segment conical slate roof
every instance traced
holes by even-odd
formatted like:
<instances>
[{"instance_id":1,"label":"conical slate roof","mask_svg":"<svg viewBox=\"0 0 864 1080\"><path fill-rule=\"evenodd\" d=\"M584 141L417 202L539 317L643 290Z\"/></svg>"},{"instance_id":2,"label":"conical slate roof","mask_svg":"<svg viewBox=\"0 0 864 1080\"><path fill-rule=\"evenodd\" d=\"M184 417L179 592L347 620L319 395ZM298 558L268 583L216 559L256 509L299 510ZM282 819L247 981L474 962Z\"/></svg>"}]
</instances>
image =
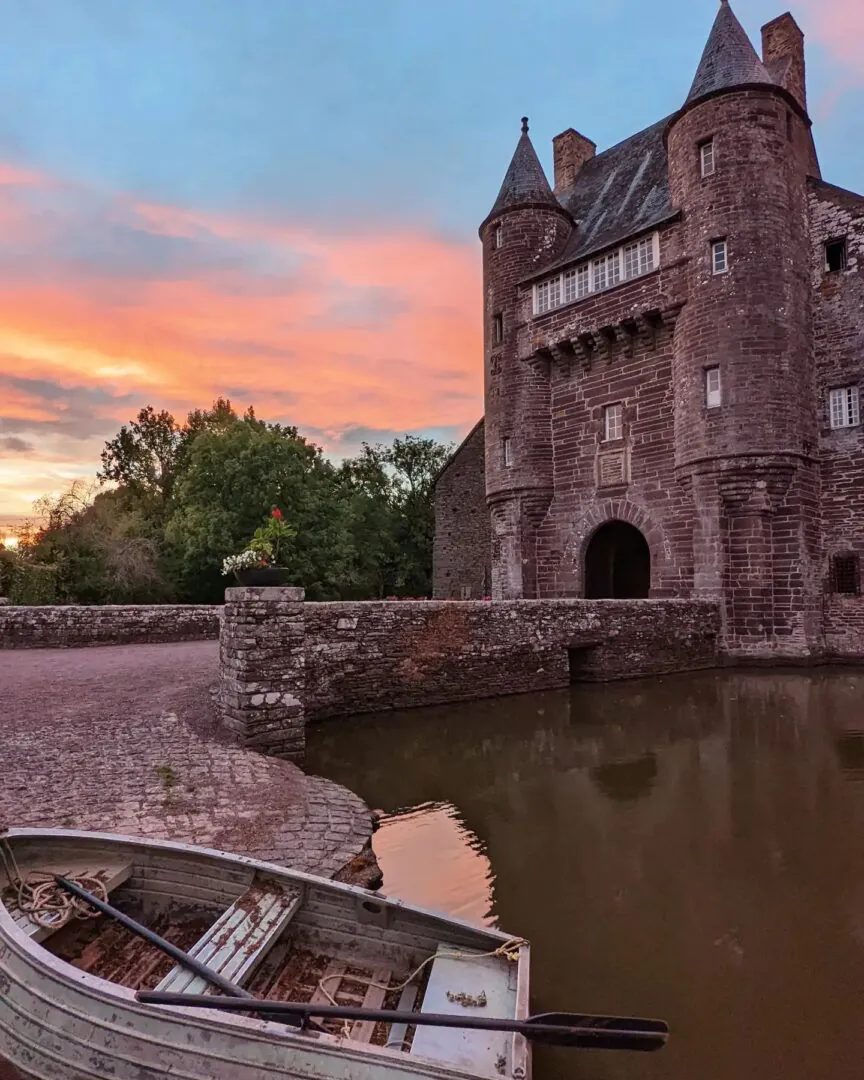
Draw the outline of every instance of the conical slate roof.
<instances>
[{"instance_id":1,"label":"conical slate roof","mask_svg":"<svg viewBox=\"0 0 864 1080\"><path fill-rule=\"evenodd\" d=\"M561 207L552 191L528 134L528 120L522 117L522 133L498 195L489 216L493 215L509 207L526 203L546 203L551 206Z\"/></svg>"},{"instance_id":2,"label":"conical slate roof","mask_svg":"<svg viewBox=\"0 0 864 1080\"><path fill-rule=\"evenodd\" d=\"M772 84L773 80L757 54L748 36L732 10L727 0L721 0L721 6L710 35L686 103L690 103L706 95L716 91L754 83Z\"/></svg>"}]
</instances>

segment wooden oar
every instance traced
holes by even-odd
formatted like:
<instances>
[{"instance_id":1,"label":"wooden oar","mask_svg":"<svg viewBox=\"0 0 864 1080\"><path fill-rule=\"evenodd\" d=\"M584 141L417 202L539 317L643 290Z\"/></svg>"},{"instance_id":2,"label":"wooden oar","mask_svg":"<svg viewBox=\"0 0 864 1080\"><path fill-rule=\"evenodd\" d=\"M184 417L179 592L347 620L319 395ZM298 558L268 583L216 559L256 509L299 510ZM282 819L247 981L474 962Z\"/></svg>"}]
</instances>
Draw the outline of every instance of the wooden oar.
<instances>
[{"instance_id":1,"label":"wooden oar","mask_svg":"<svg viewBox=\"0 0 864 1080\"><path fill-rule=\"evenodd\" d=\"M145 940L186 968L233 999L252 999L252 994L224 977L181 949L111 905L85 890L76 884L60 876L55 876L55 881L59 887L87 903L92 907L115 920L139 937ZM271 1019L297 1027L301 1021L298 1017L285 1014L278 1016L267 1016Z\"/></svg>"},{"instance_id":2,"label":"wooden oar","mask_svg":"<svg viewBox=\"0 0 864 1080\"><path fill-rule=\"evenodd\" d=\"M547 1013L534 1015L523 1021L481 1017L394 1011L259 1000L244 1000L140 990L136 995L137 1000L145 1004L178 1005L241 1012L265 1013L271 1016L291 1015L306 1019L310 1017L355 1020L518 1033L533 1041L552 1045L611 1050L656 1051L665 1045L670 1030L664 1021L638 1018L595 1016L565 1013Z\"/></svg>"}]
</instances>

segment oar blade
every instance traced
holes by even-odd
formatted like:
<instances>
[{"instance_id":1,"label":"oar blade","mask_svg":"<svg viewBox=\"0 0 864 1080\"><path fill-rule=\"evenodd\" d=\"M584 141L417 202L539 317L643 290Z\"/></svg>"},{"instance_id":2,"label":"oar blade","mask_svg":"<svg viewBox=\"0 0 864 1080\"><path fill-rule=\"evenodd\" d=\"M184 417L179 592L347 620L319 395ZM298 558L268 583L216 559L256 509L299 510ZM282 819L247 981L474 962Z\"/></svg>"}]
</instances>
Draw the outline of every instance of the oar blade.
<instances>
[{"instance_id":1,"label":"oar blade","mask_svg":"<svg viewBox=\"0 0 864 1080\"><path fill-rule=\"evenodd\" d=\"M525 1023L531 1027L529 1038L532 1042L550 1045L579 1047L585 1049L623 1050L641 1052L653 1052L665 1047L669 1034L669 1027L665 1021L644 1018L610 1017L564 1013L546 1013L530 1016Z\"/></svg>"}]
</instances>

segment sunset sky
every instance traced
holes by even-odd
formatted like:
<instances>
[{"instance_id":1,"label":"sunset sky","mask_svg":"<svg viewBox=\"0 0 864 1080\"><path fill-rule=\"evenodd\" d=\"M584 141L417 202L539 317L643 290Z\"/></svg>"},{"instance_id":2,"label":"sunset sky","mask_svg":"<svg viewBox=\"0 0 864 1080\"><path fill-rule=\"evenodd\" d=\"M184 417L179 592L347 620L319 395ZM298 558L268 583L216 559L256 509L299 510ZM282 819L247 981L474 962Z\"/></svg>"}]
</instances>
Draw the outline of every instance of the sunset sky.
<instances>
[{"instance_id":1,"label":"sunset sky","mask_svg":"<svg viewBox=\"0 0 864 1080\"><path fill-rule=\"evenodd\" d=\"M35 498L95 472L104 441L148 402L181 415L222 395L268 419L295 424L336 458L410 430L457 441L482 413L480 253L476 230L495 198L525 114L551 176L551 137L571 124L605 148L677 109L686 95L717 8L713 0L549 0L534 7L510 0L31 0L0 5L0 524L27 516ZM864 1L797 0L792 9L808 36L811 108L825 178L864 191ZM786 10L774 0L732 0L755 42L762 23Z\"/></svg>"}]
</instances>

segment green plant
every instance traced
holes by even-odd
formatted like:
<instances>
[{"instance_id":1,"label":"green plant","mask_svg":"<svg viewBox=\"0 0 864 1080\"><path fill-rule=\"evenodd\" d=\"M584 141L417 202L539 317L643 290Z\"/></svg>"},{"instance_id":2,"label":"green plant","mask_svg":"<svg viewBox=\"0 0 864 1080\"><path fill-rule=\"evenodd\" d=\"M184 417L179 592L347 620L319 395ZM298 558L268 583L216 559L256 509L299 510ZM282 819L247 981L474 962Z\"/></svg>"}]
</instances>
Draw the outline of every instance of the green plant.
<instances>
[{"instance_id":1,"label":"green plant","mask_svg":"<svg viewBox=\"0 0 864 1080\"><path fill-rule=\"evenodd\" d=\"M286 541L297 535L297 530L286 522L279 507L274 507L265 524L256 529L251 540L243 552L226 558L223 562L223 574L229 574L237 570L258 566L278 566L281 546Z\"/></svg>"}]
</instances>

